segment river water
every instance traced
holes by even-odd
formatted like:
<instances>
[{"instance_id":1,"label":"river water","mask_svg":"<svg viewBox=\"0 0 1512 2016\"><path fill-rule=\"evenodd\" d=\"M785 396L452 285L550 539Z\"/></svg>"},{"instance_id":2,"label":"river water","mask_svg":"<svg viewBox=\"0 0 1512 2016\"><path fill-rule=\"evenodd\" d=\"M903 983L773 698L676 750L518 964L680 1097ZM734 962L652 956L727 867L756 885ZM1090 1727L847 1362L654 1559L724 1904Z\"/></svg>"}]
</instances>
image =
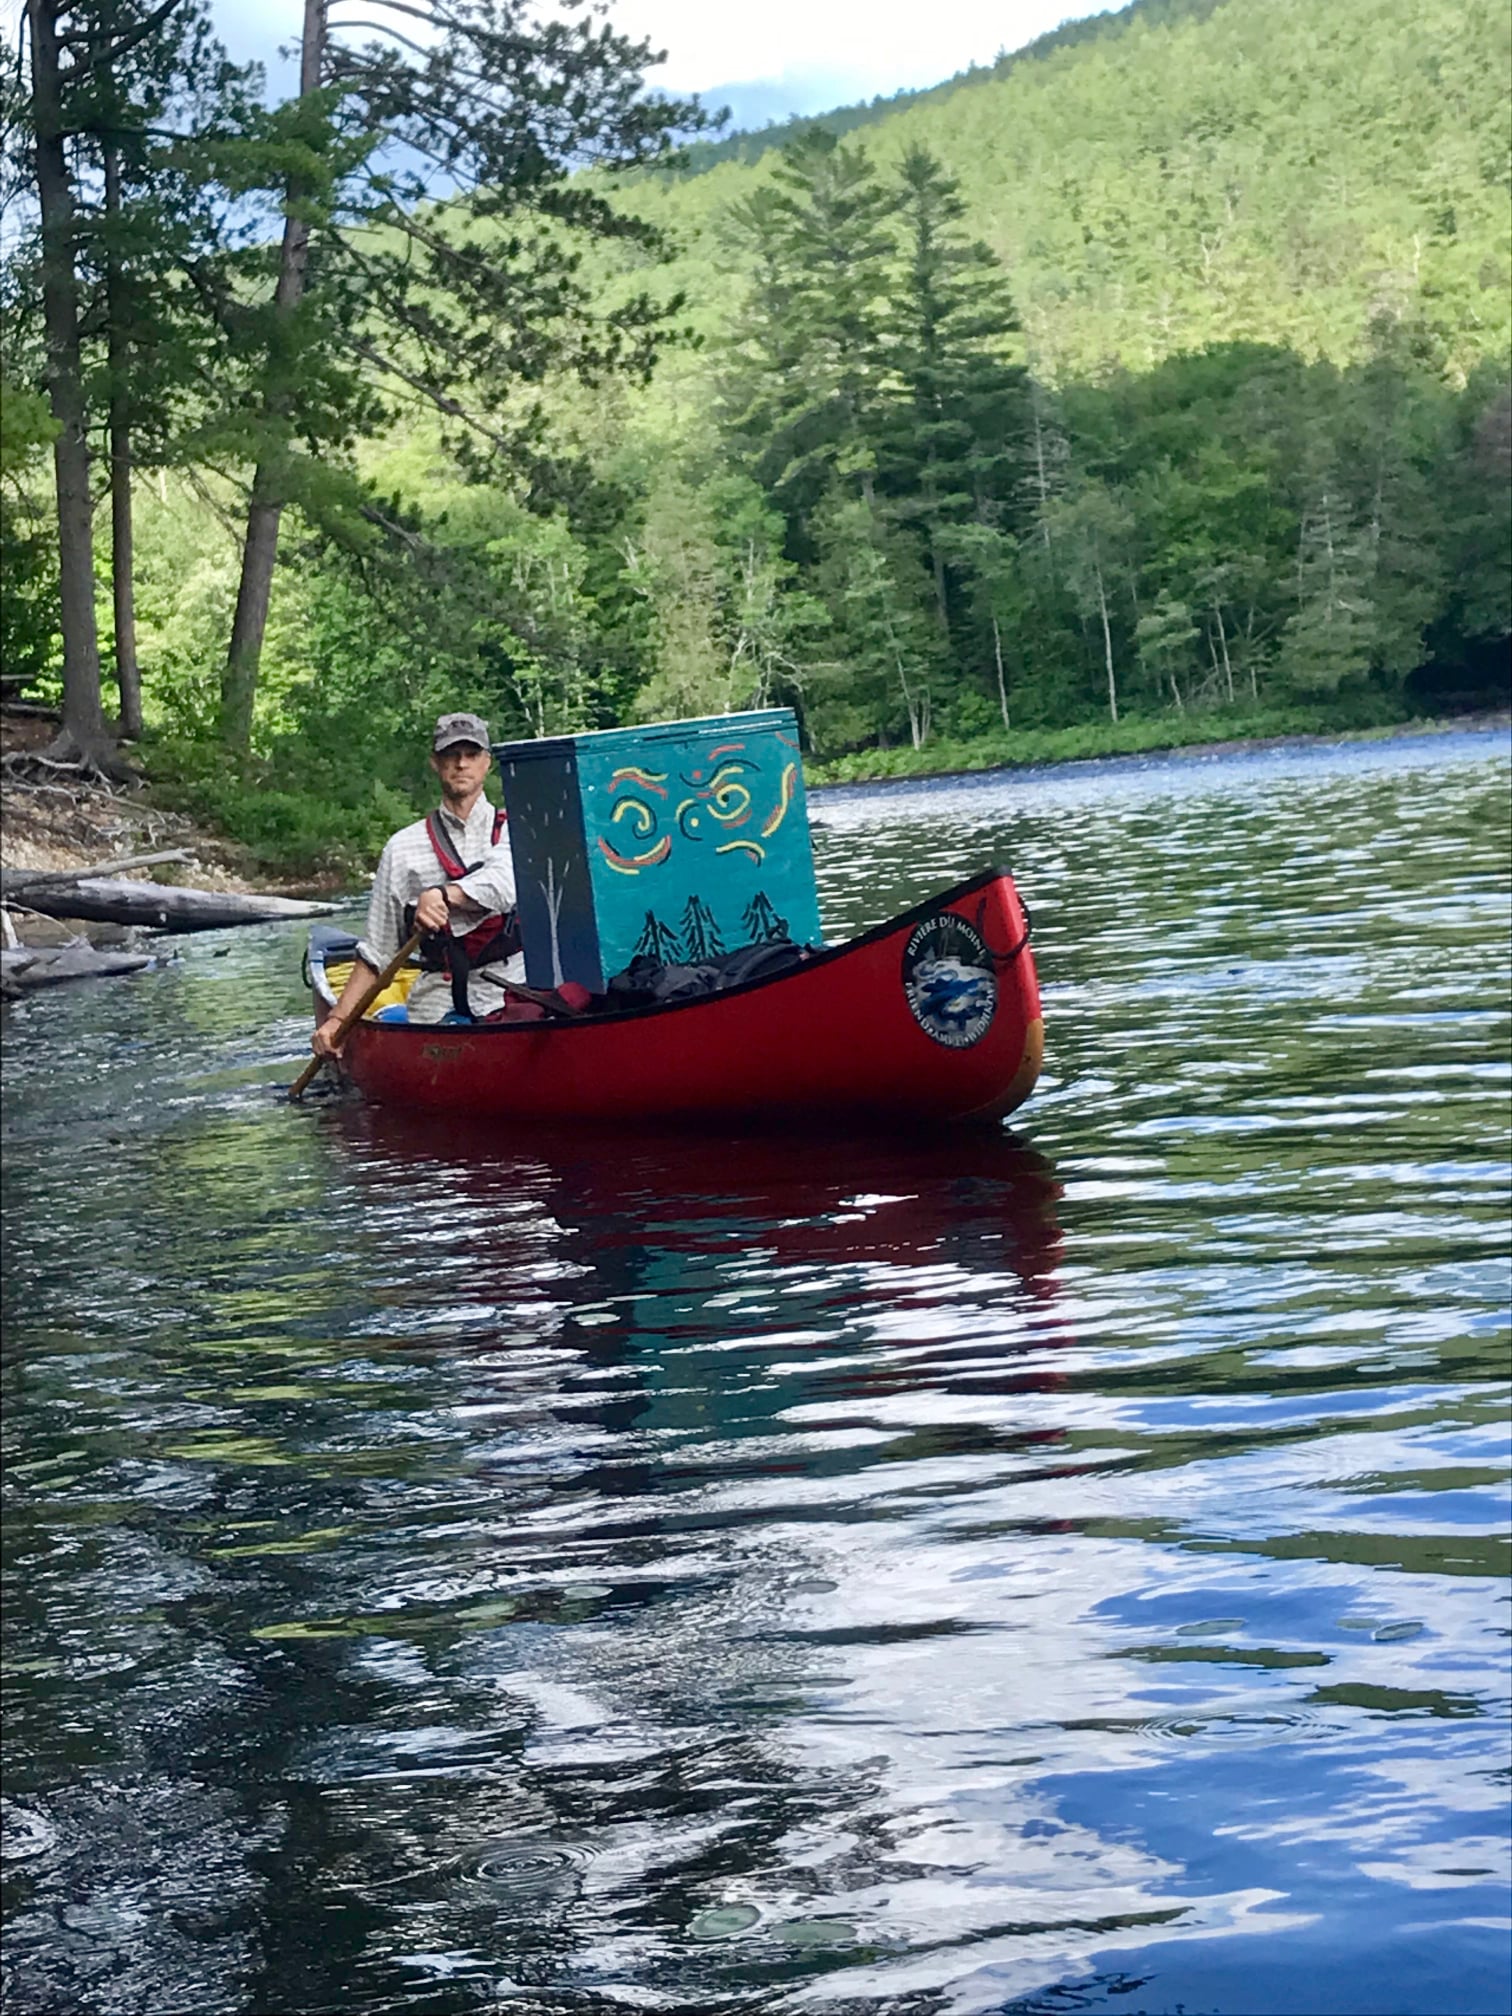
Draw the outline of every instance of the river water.
<instances>
[{"instance_id":1,"label":"river water","mask_svg":"<svg viewBox=\"0 0 1512 2016\"><path fill-rule=\"evenodd\" d=\"M1047 1077L1009 1131L941 1140L561 1140L420 1124L342 1102L280 1103L309 1028L294 933L278 927L190 939L168 969L29 999L6 1012L4 2007L8 2016L604 2016L616 2011L1051 2012L1503 2012L1508 2006L1507 1478L1509 767L1506 734L1464 733L815 794L826 927L844 936L994 859L1012 866L1031 905L1048 1023Z\"/></svg>"}]
</instances>

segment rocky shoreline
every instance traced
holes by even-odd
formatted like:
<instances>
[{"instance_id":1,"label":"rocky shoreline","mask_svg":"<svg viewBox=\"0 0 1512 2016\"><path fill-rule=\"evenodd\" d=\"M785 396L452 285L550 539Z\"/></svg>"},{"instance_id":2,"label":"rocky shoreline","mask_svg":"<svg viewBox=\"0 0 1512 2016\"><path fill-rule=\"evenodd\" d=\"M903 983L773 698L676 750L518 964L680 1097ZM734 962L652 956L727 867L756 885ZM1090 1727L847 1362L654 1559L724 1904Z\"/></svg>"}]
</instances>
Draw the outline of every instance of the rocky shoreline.
<instances>
[{"instance_id":1,"label":"rocky shoreline","mask_svg":"<svg viewBox=\"0 0 1512 2016\"><path fill-rule=\"evenodd\" d=\"M187 816L156 806L143 785L116 786L50 761L43 753L57 727L57 717L42 707L6 706L0 717L0 999L64 981L139 971L163 957L162 927L170 910L192 906L197 897L224 897L231 912L251 899L282 899L314 893L259 877L242 848L197 826ZM116 916L97 914L113 905L80 900L80 872L112 864L113 882L90 882L91 891L114 890L122 899ZM150 891L161 886L163 917L157 920ZM73 915L68 891L79 904L97 915ZM129 920L154 909L146 923Z\"/></svg>"},{"instance_id":2,"label":"rocky shoreline","mask_svg":"<svg viewBox=\"0 0 1512 2016\"><path fill-rule=\"evenodd\" d=\"M42 753L56 730L58 717L49 710L31 706L0 708L0 869L14 889L22 871L56 875L139 854L172 853L172 863L125 869L127 879L230 895L292 897L331 893L258 875L245 849L201 828L185 815L155 805L144 785L113 786L48 761ZM86 945L101 953L137 952L143 935L138 925L43 913L27 904L23 888L3 902L5 947L56 951Z\"/></svg>"},{"instance_id":3,"label":"rocky shoreline","mask_svg":"<svg viewBox=\"0 0 1512 2016\"><path fill-rule=\"evenodd\" d=\"M181 888L235 895L327 899L345 893L331 878L278 879L259 873L247 850L180 814L155 805L145 785L112 786L48 763L42 752L57 728L57 716L48 708L8 705L0 709L0 868L13 880L16 871L76 871L128 854L173 850L175 865L129 870L134 879L165 882ZM137 925L40 914L19 897L3 901L5 945L53 950L86 944L103 953L139 950L142 933ZM1512 727L1512 715L1503 709L1458 717L1405 723L1399 728L1222 740L1141 752L1144 756L1199 758L1244 749L1263 749L1330 741L1374 740L1388 734L1418 734ZM903 785L982 771L957 764L938 769L842 780L812 779L814 793ZM1067 764L1129 760L1112 754L1061 758ZM991 767L1058 767L1052 761Z\"/></svg>"}]
</instances>

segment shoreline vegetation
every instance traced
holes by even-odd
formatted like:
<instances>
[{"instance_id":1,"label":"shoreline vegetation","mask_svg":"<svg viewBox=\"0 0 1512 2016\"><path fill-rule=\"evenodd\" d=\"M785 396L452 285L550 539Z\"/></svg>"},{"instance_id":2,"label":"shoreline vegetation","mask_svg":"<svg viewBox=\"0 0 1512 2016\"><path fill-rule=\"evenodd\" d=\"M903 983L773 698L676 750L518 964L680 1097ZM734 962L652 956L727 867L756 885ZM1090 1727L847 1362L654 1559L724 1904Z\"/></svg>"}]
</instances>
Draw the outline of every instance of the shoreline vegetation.
<instances>
[{"instance_id":1,"label":"shoreline vegetation","mask_svg":"<svg viewBox=\"0 0 1512 2016\"><path fill-rule=\"evenodd\" d=\"M1278 710L1227 720L1218 734L1211 715L1178 719L1126 719L1116 724L1099 722L1061 729L1012 732L967 744L939 743L924 749L873 750L805 768L810 791L1007 771L1047 768L1141 756L1229 754L1246 750L1346 742L1383 741L1407 736L1512 728L1512 710L1488 708L1460 714L1409 716L1371 723L1323 724L1313 717Z\"/></svg>"},{"instance_id":2,"label":"shoreline vegetation","mask_svg":"<svg viewBox=\"0 0 1512 2016\"><path fill-rule=\"evenodd\" d=\"M0 800L0 864L9 871L77 869L103 860L126 841L171 839L187 858L171 870L154 871L154 878L216 892L326 897L360 894L377 856L347 852L338 829L303 853L241 841L185 805L183 793L156 785L149 769L126 791L100 784L72 789L60 806L54 793L39 814L34 800L9 789ZM1193 716L1183 720L1127 718L1121 722L1007 733L966 743L940 742L921 749L872 750L828 763L805 763L809 793L1094 763L1146 756L1216 756L1244 751L1512 729L1512 708L1493 708L1362 723L1322 723L1315 714L1275 711L1238 717ZM49 919L34 942L56 942L57 926ZM417 801L403 816L419 816L425 805ZM339 828L339 807L332 806L331 827Z\"/></svg>"},{"instance_id":3,"label":"shoreline vegetation","mask_svg":"<svg viewBox=\"0 0 1512 2016\"><path fill-rule=\"evenodd\" d=\"M6 318L0 461L3 692L51 715L51 739L3 755L6 779L37 831L96 804L102 855L147 851L191 825L232 874L350 887L430 797L426 752L436 714L466 707L507 741L791 706L815 788L1308 736L1370 734L1507 705L1512 613L1512 306L1498 0L1427 0L1409 15L1338 0L1324 20L1302 0L1137 0L939 90L793 124L753 147L699 148L703 110L644 92L650 50L582 23L518 49L510 6L431 10L437 45L358 43L320 0L305 8L298 96L271 105L262 73L232 65L216 41L216 0L36 0L53 27L28 39L15 120L16 224L0 263ZM422 158L438 129L453 134L445 197L416 169L374 176L371 162ZM129 830L149 798L161 830Z\"/></svg>"}]
</instances>

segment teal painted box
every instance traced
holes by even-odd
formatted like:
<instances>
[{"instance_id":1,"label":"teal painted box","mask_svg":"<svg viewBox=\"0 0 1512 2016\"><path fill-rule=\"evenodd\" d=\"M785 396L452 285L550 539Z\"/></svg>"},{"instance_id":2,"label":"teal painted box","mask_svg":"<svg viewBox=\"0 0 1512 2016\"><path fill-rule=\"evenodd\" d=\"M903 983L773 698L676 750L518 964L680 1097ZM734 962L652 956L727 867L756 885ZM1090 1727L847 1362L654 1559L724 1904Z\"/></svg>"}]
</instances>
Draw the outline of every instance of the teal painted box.
<instances>
[{"instance_id":1,"label":"teal painted box","mask_svg":"<svg viewBox=\"0 0 1512 2016\"><path fill-rule=\"evenodd\" d=\"M795 715L788 708L494 745L509 823L528 983L547 988L571 979L597 992L640 953L668 963L696 963L770 937L818 945L821 931Z\"/></svg>"}]
</instances>

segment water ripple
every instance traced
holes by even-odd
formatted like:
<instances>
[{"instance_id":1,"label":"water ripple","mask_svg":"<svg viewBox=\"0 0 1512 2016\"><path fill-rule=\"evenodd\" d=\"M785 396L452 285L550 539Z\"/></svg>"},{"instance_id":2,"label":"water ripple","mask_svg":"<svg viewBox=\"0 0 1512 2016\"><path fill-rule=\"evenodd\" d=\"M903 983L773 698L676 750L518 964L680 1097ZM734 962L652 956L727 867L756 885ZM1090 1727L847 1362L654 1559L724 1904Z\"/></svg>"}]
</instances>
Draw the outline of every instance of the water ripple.
<instances>
[{"instance_id":1,"label":"water ripple","mask_svg":"<svg viewBox=\"0 0 1512 2016\"><path fill-rule=\"evenodd\" d=\"M1296 2009L1464 2016L1502 2009L1507 1975L1508 763L1504 736L1110 765L815 796L826 922L834 936L876 921L985 860L1008 860L1032 904L1050 1037L1046 1080L1014 1133L948 1140L591 1140L431 1126L330 1100L294 1113L275 1096L306 1036L293 937L276 927L192 942L167 970L6 1010L4 1999L39 2016L566 2016L631 2011L1036 2012L1130 2008Z\"/></svg>"}]
</instances>

